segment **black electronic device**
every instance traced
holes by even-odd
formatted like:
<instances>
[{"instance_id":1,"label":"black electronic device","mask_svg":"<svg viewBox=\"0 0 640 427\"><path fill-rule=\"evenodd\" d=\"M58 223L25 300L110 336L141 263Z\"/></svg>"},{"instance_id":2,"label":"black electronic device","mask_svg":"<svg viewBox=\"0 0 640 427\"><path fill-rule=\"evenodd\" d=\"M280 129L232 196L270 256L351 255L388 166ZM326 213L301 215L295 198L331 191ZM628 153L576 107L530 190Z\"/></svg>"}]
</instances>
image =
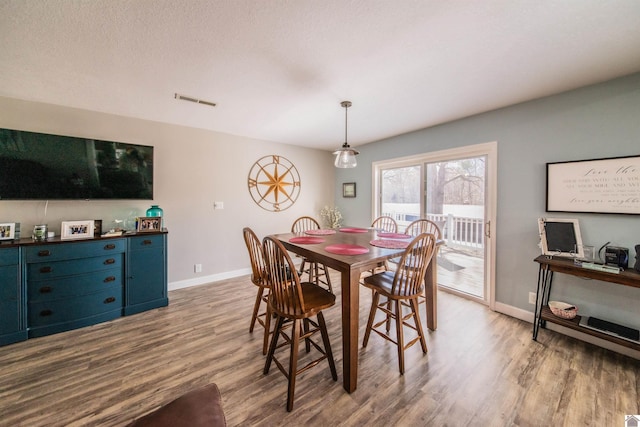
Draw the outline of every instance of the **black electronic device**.
<instances>
[{"instance_id":1,"label":"black electronic device","mask_svg":"<svg viewBox=\"0 0 640 427\"><path fill-rule=\"evenodd\" d=\"M615 266L624 269L628 268L629 253L629 249L625 248L613 246L607 246L605 249L605 265Z\"/></svg>"},{"instance_id":2,"label":"black electronic device","mask_svg":"<svg viewBox=\"0 0 640 427\"><path fill-rule=\"evenodd\" d=\"M635 247L636 257L636 261L634 267L635 270L640 271L640 245L636 245Z\"/></svg>"},{"instance_id":3,"label":"black electronic device","mask_svg":"<svg viewBox=\"0 0 640 427\"><path fill-rule=\"evenodd\" d=\"M593 317L582 317L580 323L581 327L582 326L601 331L610 335L615 335L629 340L638 342L640 339L640 330L625 326L608 321Z\"/></svg>"},{"instance_id":4,"label":"black electronic device","mask_svg":"<svg viewBox=\"0 0 640 427\"><path fill-rule=\"evenodd\" d=\"M153 200L153 161L154 147L141 145L76 137L47 134L0 128L0 200L57 200L122 199Z\"/></svg>"}]
</instances>

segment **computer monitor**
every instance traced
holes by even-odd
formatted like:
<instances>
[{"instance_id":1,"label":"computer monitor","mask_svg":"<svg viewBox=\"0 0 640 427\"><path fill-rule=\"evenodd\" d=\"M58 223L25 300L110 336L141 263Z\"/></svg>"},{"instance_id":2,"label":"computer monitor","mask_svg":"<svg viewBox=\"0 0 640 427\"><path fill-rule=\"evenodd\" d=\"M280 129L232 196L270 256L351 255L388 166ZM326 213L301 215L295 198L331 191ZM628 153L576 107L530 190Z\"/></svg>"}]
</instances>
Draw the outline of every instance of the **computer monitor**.
<instances>
[{"instance_id":1,"label":"computer monitor","mask_svg":"<svg viewBox=\"0 0 640 427\"><path fill-rule=\"evenodd\" d=\"M583 246L578 219L544 218L539 218L538 222L541 244L542 254L550 256L555 256L571 258L584 258Z\"/></svg>"}]
</instances>

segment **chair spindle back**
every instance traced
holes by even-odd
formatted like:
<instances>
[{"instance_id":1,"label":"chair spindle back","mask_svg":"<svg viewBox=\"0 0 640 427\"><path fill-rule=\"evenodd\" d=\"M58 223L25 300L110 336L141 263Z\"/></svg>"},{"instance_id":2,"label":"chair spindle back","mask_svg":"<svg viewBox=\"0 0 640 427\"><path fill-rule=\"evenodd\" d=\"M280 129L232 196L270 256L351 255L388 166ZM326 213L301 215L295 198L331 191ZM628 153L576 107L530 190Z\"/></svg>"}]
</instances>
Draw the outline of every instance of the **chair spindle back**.
<instances>
[{"instance_id":1,"label":"chair spindle back","mask_svg":"<svg viewBox=\"0 0 640 427\"><path fill-rule=\"evenodd\" d=\"M293 233L301 233L310 230L321 229L319 222L315 219L306 215L295 220L292 226L291 231Z\"/></svg>"},{"instance_id":2,"label":"chair spindle back","mask_svg":"<svg viewBox=\"0 0 640 427\"><path fill-rule=\"evenodd\" d=\"M270 302L272 308L279 316L294 317L305 312L305 306L299 277L294 264L283 245L274 237L268 236L263 239L263 245L269 283L271 287Z\"/></svg>"},{"instance_id":3,"label":"chair spindle back","mask_svg":"<svg viewBox=\"0 0 640 427\"><path fill-rule=\"evenodd\" d=\"M381 216L376 218L371 225L371 227L382 230L386 232L395 233L397 232L398 228L396 221L392 217L388 216Z\"/></svg>"},{"instance_id":4,"label":"chair spindle back","mask_svg":"<svg viewBox=\"0 0 640 427\"><path fill-rule=\"evenodd\" d=\"M405 233L413 236L417 236L422 233L434 234L436 241L442 238L441 230L436 223L430 220L426 219L419 219L410 223L406 228Z\"/></svg>"},{"instance_id":5,"label":"chair spindle back","mask_svg":"<svg viewBox=\"0 0 640 427\"><path fill-rule=\"evenodd\" d=\"M253 283L259 286L266 286L266 268L262 243L252 229L246 226L243 230L243 235L250 258L252 270L252 275L251 279Z\"/></svg>"},{"instance_id":6,"label":"chair spindle back","mask_svg":"<svg viewBox=\"0 0 640 427\"><path fill-rule=\"evenodd\" d=\"M428 265L433 255L436 241L435 236L429 233L421 233L411 241L402 256L395 274L392 286L392 293L394 294L407 296L422 293L424 282L424 276Z\"/></svg>"}]
</instances>

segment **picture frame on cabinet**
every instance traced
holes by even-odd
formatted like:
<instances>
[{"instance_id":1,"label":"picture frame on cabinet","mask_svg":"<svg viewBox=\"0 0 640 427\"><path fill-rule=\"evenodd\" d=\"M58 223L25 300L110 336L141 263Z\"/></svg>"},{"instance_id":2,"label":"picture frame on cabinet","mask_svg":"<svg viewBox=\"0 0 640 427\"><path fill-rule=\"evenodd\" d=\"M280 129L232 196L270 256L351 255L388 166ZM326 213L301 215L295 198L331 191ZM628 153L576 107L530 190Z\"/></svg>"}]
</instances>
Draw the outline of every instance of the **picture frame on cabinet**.
<instances>
[{"instance_id":1,"label":"picture frame on cabinet","mask_svg":"<svg viewBox=\"0 0 640 427\"><path fill-rule=\"evenodd\" d=\"M15 239L16 223L0 223L0 241L13 240Z\"/></svg>"},{"instance_id":2,"label":"picture frame on cabinet","mask_svg":"<svg viewBox=\"0 0 640 427\"><path fill-rule=\"evenodd\" d=\"M61 239L65 240L70 239L79 239L94 238L94 220L83 220L81 221L63 221L61 224Z\"/></svg>"},{"instance_id":3,"label":"picture frame on cabinet","mask_svg":"<svg viewBox=\"0 0 640 427\"><path fill-rule=\"evenodd\" d=\"M102 220L94 220L94 237L100 237L102 233Z\"/></svg>"},{"instance_id":4,"label":"picture frame on cabinet","mask_svg":"<svg viewBox=\"0 0 640 427\"><path fill-rule=\"evenodd\" d=\"M139 217L137 223L136 232L154 232L161 231L161 225L162 217Z\"/></svg>"}]
</instances>

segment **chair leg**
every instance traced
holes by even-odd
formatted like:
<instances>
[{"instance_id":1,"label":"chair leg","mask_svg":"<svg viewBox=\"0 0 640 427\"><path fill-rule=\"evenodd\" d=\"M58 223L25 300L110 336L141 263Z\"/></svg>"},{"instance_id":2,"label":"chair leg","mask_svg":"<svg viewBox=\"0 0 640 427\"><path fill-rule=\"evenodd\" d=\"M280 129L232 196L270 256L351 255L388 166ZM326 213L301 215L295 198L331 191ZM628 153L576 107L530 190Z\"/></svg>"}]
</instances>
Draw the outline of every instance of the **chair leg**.
<instances>
[{"instance_id":1,"label":"chair leg","mask_svg":"<svg viewBox=\"0 0 640 427\"><path fill-rule=\"evenodd\" d=\"M323 264L322 266L323 268L327 286L329 291L329 292L333 293L333 290L330 277L327 266Z\"/></svg>"},{"instance_id":2,"label":"chair leg","mask_svg":"<svg viewBox=\"0 0 640 427\"><path fill-rule=\"evenodd\" d=\"M402 311L402 305L400 300L395 300L396 316L397 339L398 353L398 357L400 374L403 375L404 373L404 341Z\"/></svg>"},{"instance_id":3,"label":"chair leg","mask_svg":"<svg viewBox=\"0 0 640 427\"><path fill-rule=\"evenodd\" d=\"M315 283L317 287L318 286L320 285L319 272L319 265L316 261L314 264Z\"/></svg>"},{"instance_id":4,"label":"chair leg","mask_svg":"<svg viewBox=\"0 0 640 427\"><path fill-rule=\"evenodd\" d=\"M278 338L284 322L284 318L277 316L276 324L266 360L265 365L263 372L264 375L268 374L272 360L273 360L274 354L277 344Z\"/></svg>"},{"instance_id":5,"label":"chair leg","mask_svg":"<svg viewBox=\"0 0 640 427\"><path fill-rule=\"evenodd\" d=\"M368 320L364 337L363 342L363 347L366 347L371 333L372 327L380 297L380 294L374 291L371 307Z\"/></svg>"},{"instance_id":6,"label":"chair leg","mask_svg":"<svg viewBox=\"0 0 640 427\"><path fill-rule=\"evenodd\" d=\"M287 403L287 411L291 412L293 408L294 397L296 376L297 374L297 366L298 350L300 334L301 323L300 319L295 319L293 322L290 352L288 384Z\"/></svg>"},{"instance_id":7,"label":"chair leg","mask_svg":"<svg viewBox=\"0 0 640 427\"><path fill-rule=\"evenodd\" d=\"M391 325L391 317L387 312L386 323L386 330L387 334L389 334ZM390 313L392 309L392 301L393 300L389 299L387 301L387 309Z\"/></svg>"},{"instance_id":8,"label":"chair leg","mask_svg":"<svg viewBox=\"0 0 640 427\"><path fill-rule=\"evenodd\" d=\"M309 319L305 318L304 320L303 318L303 332L305 336L308 335L309 331ZM305 338L305 349L308 354L311 350L310 337L307 336L307 338Z\"/></svg>"},{"instance_id":9,"label":"chair leg","mask_svg":"<svg viewBox=\"0 0 640 427\"><path fill-rule=\"evenodd\" d=\"M326 325L324 317L322 312L318 312L317 317L320 328L325 350L332 376L333 380L337 382L337 373L328 334Z\"/></svg>"},{"instance_id":10,"label":"chair leg","mask_svg":"<svg viewBox=\"0 0 640 427\"><path fill-rule=\"evenodd\" d=\"M424 332L420 319L419 312L419 301L416 299L411 299L410 302L412 311L413 311L416 328L420 337L420 341L423 353L427 353L428 349L427 348Z\"/></svg>"},{"instance_id":11,"label":"chair leg","mask_svg":"<svg viewBox=\"0 0 640 427\"><path fill-rule=\"evenodd\" d=\"M261 302L262 302L262 297L264 289L265 288L259 287L258 290L256 299L254 305L254 307L251 320L249 332L253 332L254 327L258 314Z\"/></svg>"},{"instance_id":12,"label":"chair leg","mask_svg":"<svg viewBox=\"0 0 640 427\"><path fill-rule=\"evenodd\" d=\"M302 277L303 273L304 275L305 270L304 268L307 262L305 257L304 259L303 257L301 264L300 263L299 275L301 279Z\"/></svg>"},{"instance_id":13,"label":"chair leg","mask_svg":"<svg viewBox=\"0 0 640 427\"><path fill-rule=\"evenodd\" d=\"M268 303L267 302L267 307L264 324L265 328L263 342L263 355L266 355L268 350L268 346L270 333L271 319L272 315L271 310Z\"/></svg>"}]
</instances>

